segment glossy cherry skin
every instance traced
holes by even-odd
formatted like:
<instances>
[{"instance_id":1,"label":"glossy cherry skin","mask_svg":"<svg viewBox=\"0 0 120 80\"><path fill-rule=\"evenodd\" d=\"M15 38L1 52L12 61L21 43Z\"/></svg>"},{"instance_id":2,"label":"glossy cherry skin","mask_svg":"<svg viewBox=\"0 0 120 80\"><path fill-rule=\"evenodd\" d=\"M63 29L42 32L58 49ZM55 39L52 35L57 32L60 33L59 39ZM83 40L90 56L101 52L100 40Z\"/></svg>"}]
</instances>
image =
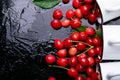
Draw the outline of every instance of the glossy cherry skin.
<instances>
[{"instance_id":1,"label":"glossy cherry skin","mask_svg":"<svg viewBox=\"0 0 120 80\"><path fill-rule=\"evenodd\" d=\"M74 32L70 35L70 39L74 41L78 41L80 36L79 33L80 32Z\"/></svg>"},{"instance_id":2,"label":"glossy cherry skin","mask_svg":"<svg viewBox=\"0 0 120 80\"><path fill-rule=\"evenodd\" d=\"M83 16L81 11L80 8L79 8L75 10L75 15L76 17L81 19Z\"/></svg>"},{"instance_id":3,"label":"glossy cherry skin","mask_svg":"<svg viewBox=\"0 0 120 80\"><path fill-rule=\"evenodd\" d=\"M88 57L88 66L93 67L95 64L94 58L92 57Z\"/></svg>"},{"instance_id":4,"label":"glossy cherry skin","mask_svg":"<svg viewBox=\"0 0 120 80\"><path fill-rule=\"evenodd\" d=\"M49 77L48 80L56 80L56 78L54 77Z\"/></svg>"},{"instance_id":5,"label":"glossy cherry skin","mask_svg":"<svg viewBox=\"0 0 120 80\"><path fill-rule=\"evenodd\" d=\"M87 57L86 53L83 53L78 56L78 60L81 58L87 58Z\"/></svg>"},{"instance_id":6,"label":"glossy cherry skin","mask_svg":"<svg viewBox=\"0 0 120 80\"><path fill-rule=\"evenodd\" d=\"M86 67L82 66L79 62L76 66L76 68L78 71L79 72L85 72L86 71Z\"/></svg>"},{"instance_id":7,"label":"glossy cherry skin","mask_svg":"<svg viewBox=\"0 0 120 80\"><path fill-rule=\"evenodd\" d=\"M86 45L85 44L81 42L77 42L77 48L76 46L77 50L83 51L84 49L85 51Z\"/></svg>"},{"instance_id":8,"label":"glossy cherry skin","mask_svg":"<svg viewBox=\"0 0 120 80\"><path fill-rule=\"evenodd\" d=\"M79 18L73 18L71 22L71 27L72 29L76 29L81 26L82 22Z\"/></svg>"},{"instance_id":9,"label":"glossy cherry skin","mask_svg":"<svg viewBox=\"0 0 120 80\"><path fill-rule=\"evenodd\" d=\"M93 44L96 46L100 46L101 44L101 39L98 37L94 37L93 40Z\"/></svg>"},{"instance_id":10,"label":"glossy cherry skin","mask_svg":"<svg viewBox=\"0 0 120 80\"><path fill-rule=\"evenodd\" d=\"M82 76L77 76L75 80L84 80L86 79Z\"/></svg>"},{"instance_id":11,"label":"glossy cherry skin","mask_svg":"<svg viewBox=\"0 0 120 80\"><path fill-rule=\"evenodd\" d=\"M62 26L61 25L61 21L57 19L55 19L51 21L51 25L53 29L57 30L61 28Z\"/></svg>"},{"instance_id":12,"label":"glossy cherry skin","mask_svg":"<svg viewBox=\"0 0 120 80\"><path fill-rule=\"evenodd\" d=\"M85 3L92 3L94 1L92 0L84 0Z\"/></svg>"},{"instance_id":13,"label":"glossy cherry skin","mask_svg":"<svg viewBox=\"0 0 120 80\"><path fill-rule=\"evenodd\" d=\"M93 72L95 73L92 73L92 78L91 76L92 80L101 80L99 78L99 74L97 72Z\"/></svg>"},{"instance_id":14,"label":"glossy cherry skin","mask_svg":"<svg viewBox=\"0 0 120 80\"><path fill-rule=\"evenodd\" d=\"M96 46L95 49L97 54L101 57L102 57L102 46Z\"/></svg>"},{"instance_id":15,"label":"glossy cherry skin","mask_svg":"<svg viewBox=\"0 0 120 80\"><path fill-rule=\"evenodd\" d=\"M79 58L79 62L83 67L87 67L88 65L88 59L86 58L81 58L80 60Z\"/></svg>"},{"instance_id":16,"label":"glossy cherry skin","mask_svg":"<svg viewBox=\"0 0 120 80\"><path fill-rule=\"evenodd\" d=\"M68 59L66 58L58 58L57 63L57 65L63 67L67 67L68 63Z\"/></svg>"},{"instance_id":17,"label":"glossy cherry skin","mask_svg":"<svg viewBox=\"0 0 120 80\"><path fill-rule=\"evenodd\" d=\"M94 48L90 48L92 49L88 50L88 55L92 57L95 57L97 54L95 49Z\"/></svg>"},{"instance_id":18,"label":"glossy cherry skin","mask_svg":"<svg viewBox=\"0 0 120 80\"><path fill-rule=\"evenodd\" d=\"M75 8L80 8L81 4L82 3L78 0L73 0L72 2L72 6Z\"/></svg>"},{"instance_id":19,"label":"glossy cherry skin","mask_svg":"<svg viewBox=\"0 0 120 80\"><path fill-rule=\"evenodd\" d=\"M68 9L66 13L66 18L69 19L73 18L75 14L73 10L72 9Z\"/></svg>"},{"instance_id":20,"label":"glossy cherry skin","mask_svg":"<svg viewBox=\"0 0 120 80\"><path fill-rule=\"evenodd\" d=\"M87 77L86 80L93 80L89 77Z\"/></svg>"},{"instance_id":21,"label":"glossy cherry skin","mask_svg":"<svg viewBox=\"0 0 120 80\"><path fill-rule=\"evenodd\" d=\"M58 50L57 55L60 57L64 57L62 58L66 57L67 53L67 50L65 49L62 49Z\"/></svg>"},{"instance_id":22,"label":"glossy cherry skin","mask_svg":"<svg viewBox=\"0 0 120 80\"><path fill-rule=\"evenodd\" d=\"M92 76L92 72L93 74L95 72L93 68L92 67L88 67L86 71L86 72L88 76Z\"/></svg>"},{"instance_id":23,"label":"glossy cherry skin","mask_svg":"<svg viewBox=\"0 0 120 80\"><path fill-rule=\"evenodd\" d=\"M71 57L69 59L69 65L72 66L76 66L77 62L77 57L75 56Z\"/></svg>"},{"instance_id":24,"label":"glossy cherry skin","mask_svg":"<svg viewBox=\"0 0 120 80\"><path fill-rule=\"evenodd\" d=\"M87 36L88 36L86 32L84 30L82 33L81 31L79 35L81 36L79 36L80 40L85 41L87 40Z\"/></svg>"},{"instance_id":25,"label":"glossy cherry skin","mask_svg":"<svg viewBox=\"0 0 120 80\"><path fill-rule=\"evenodd\" d=\"M95 23L97 20L97 16L95 14L91 13L90 13L88 17L89 22L91 23Z\"/></svg>"},{"instance_id":26,"label":"glossy cherry skin","mask_svg":"<svg viewBox=\"0 0 120 80\"><path fill-rule=\"evenodd\" d=\"M54 47L59 50L60 48L61 50L64 46L62 40L58 39L57 38L54 42Z\"/></svg>"},{"instance_id":27,"label":"glossy cherry skin","mask_svg":"<svg viewBox=\"0 0 120 80\"><path fill-rule=\"evenodd\" d=\"M80 8L81 11L83 16L86 18L89 14L90 13L90 9L89 6L85 5L82 5Z\"/></svg>"},{"instance_id":28,"label":"glossy cherry skin","mask_svg":"<svg viewBox=\"0 0 120 80\"><path fill-rule=\"evenodd\" d=\"M74 78L78 76L78 72L76 68L72 67L67 71L67 73L69 76Z\"/></svg>"},{"instance_id":29,"label":"glossy cherry skin","mask_svg":"<svg viewBox=\"0 0 120 80\"><path fill-rule=\"evenodd\" d=\"M52 64L56 61L56 57L52 54L49 54L45 56L45 60L47 64Z\"/></svg>"},{"instance_id":30,"label":"glossy cherry skin","mask_svg":"<svg viewBox=\"0 0 120 80\"><path fill-rule=\"evenodd\" d=\"M75 56L77 53L77 48L73 47L71 47L68 52L70 56Z\"/></svg>"},{"instance_id":31,"label":"glossy cherry skin","mask_svg":"<svg viewBox=\"0 0 120 80\"><path fill-rule=\"evenodd\" d=\"M70 48L72 45L71 39L70 38L66 38L63 42L63 43L65 47L66 48Z\"/></svg>"},{"instance_id":32,"label":"glossy cherry skin","mask_svg":"<svg viewBox=\"0 0 120 80\"><path fill-rule=\"evenodd\" d=\"M64 28L66 28L70 26L71 22L69 19L65 19L64 21L63 19L61 23Z\"/></svg>"},{"instance_id":33,"label":"glossy cherry skin","mask_svg":"<svg viewBox=\"0 0 120 80\"><path fill-rule=\"evenodd\" d=\"M66 4L67 3L71 0L62 0L62 2Z\"/></svg>"},{"instance_id":34,"label":"glossy cherry skin","mask_svg":"<svg viewBox=\"0 0 120 80\"><path fill-rule=\"evenodd\" d=\"M63 16L62 10L60 9L56 9L53 13L53 18L56 19L61 19Z\"/></svg>"},{"instance_id":35,"label":"glossy cherry skin","mask_svg":"<svg viewBox=\"0 0 120 80\"><path fill-rule=\"evenodd\" d=\"M86 28L85 32L90 36L94 36L95 34L96 33L94 28L93 27L89 27L87 28Z\"/></svg>"},{"instance_id":36,"label":"glossy cherry skin","mask_svg":"<svg viewBox=\"0 0 120 80\"><path fill-rule=\"evenodd\" d=\"M90 44L88 45L93 45L93 39L91 38L87 38L86 43Z\"/></svg>"}]
</instances>

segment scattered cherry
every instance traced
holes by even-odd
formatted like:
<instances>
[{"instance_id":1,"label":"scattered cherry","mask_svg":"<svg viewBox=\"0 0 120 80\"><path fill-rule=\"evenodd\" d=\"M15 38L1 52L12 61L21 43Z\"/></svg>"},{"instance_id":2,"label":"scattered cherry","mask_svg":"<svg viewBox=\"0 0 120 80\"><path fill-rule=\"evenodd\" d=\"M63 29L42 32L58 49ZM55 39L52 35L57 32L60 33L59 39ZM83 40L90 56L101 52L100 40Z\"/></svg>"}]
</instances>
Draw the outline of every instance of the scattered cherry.
<instances>
[{"instance_id":1,"label":"scattered cherry","mask_svg":"<svg viewBox=\"0 0 120 80\"><path fill-rule=\"evenodd\" d=\"M75 8L80 8L81 4L80 0L73 0L72 2L72 6Z\"/></svg>"},{"instance_id":2,"label":"scattered cherry","mask_svg":"<svg viewBox=\"0 0 120 80\"><path fill-rule=\"evenodd\" d=\"M70 56L75 56L77 53L77 48L73 47L72 46L69 50L69 52L68 52Z\"/></svg>"},{"instance_id":3,"label":"scattered cherry","mask_svg":"<svg viewBox=\"0 0 120 80\"><path fill-rule=\"evenodd\" d=\"M69 0L63 0L61 1L65 4L69 2Z\"/></svg>"},{"instance_id":4,"label":"scattered cherry","mask_svg":"<svg viewBox=\"0 0 120 80\"><path fill-rule=\"evenodd\" d=\"M72 9L68 9L66 13L66 18L69 19L73 18L75 14L73 10Z\"/></svg>"},{"instance_id":5,"label":"scattered cherry","mask_svg":"<svg viewBox=\"0 0 120 80\"><path fill-rule=\"evenodd\" d=\"M67 67L68 63L68 59L66 58L58 58L57 63L59 66L63 67Z\"/></svg>"},{"instance_id":6,"label":"scattered cherry","mask_svg":"<svg viewBox=\"0 0 120 80\"><path fill-rule=\"evenodd\" d=\"M85 32L90 36L94 36L95 34L95 29L93 27L90 27L86 28Z\"/></svg>"},{"instance_id":7,"label":"scattered cherry","mask_svg":"<svg viewBox=\"0 0 120 80\"><path fill-rule=\"evenodd\" d=\"M65 49L62 49L58 50L57 55L60 57L64 57L62 58L66 57L67 53L67 50Z\"/></svg>"},{"instance_id":8,"label":"scattered cherry","mask_svg":"<svg viewBox=\"0 0 120 80\"><path fill-rule=\"evenodd\" d=\"M56 78L54 77L49 77L48 80L56 80Z\"/></svg>"},{"instance_id":9,"label":"scattered cherry","mask_svg":"<svg viewBox=\"0 0 120 80\"><path fill-rule=\"evenodd\" d=\"M61 23L64 28L70 27L69 26L71 23L72 22L68 19L66 19L61 22Z\"/></svg>"},{"instance_id":10,"label":"scattered cherry","mask_svg":"<svg viewBox=\"0 0 120 80\"><path fill-rule=\"evenodd\" d=\"M52 64L56 61L56 57L52 54L48 54L47 56L46 54L45 60L47 64Z\"/></svg>"},{"instance_id":11,"label":"scattered cherry","mask_svg":"<svg viewBox=\"0 0 120 80\"><path fill-rule=\"evenodd\" d=\"M78 41L80 36L79 33L80 32L74 32L70 35L70 39L74 41Z\"/></svg>"},{"instance_id":12,"label":"scattered cherry","mask_svg":"<svg viewBox=\"0 0 120 80\"><path fill-rule=\"evenodd\" d=\"M74 78L78 76L78 72L76 68L72 67L67 71L67 72L70 77L74 77Z\"/></svg>"},{"instance_id":13,"label":"scattered cherry","mask_svg":"<svg viewBox=\"0 0 120 80\"><path fill-rule=\"evenodd\" d=\"M56 19L61 19L63 15L62 10L58 9L56 9L53 13L53 18Z\"/></svg>"},{"instance_id":14,"label":"scattered cherry","mask_svg":"<svg viewBox=\"0 0 120 80\"><path fill-rule=\"evenodd\" d=\"M53 29L54 28L56 30L60 29L62 26L61 25L61 21L57 19L55 19L51 21L51 25Z\"/></svg>"}]
</instances>

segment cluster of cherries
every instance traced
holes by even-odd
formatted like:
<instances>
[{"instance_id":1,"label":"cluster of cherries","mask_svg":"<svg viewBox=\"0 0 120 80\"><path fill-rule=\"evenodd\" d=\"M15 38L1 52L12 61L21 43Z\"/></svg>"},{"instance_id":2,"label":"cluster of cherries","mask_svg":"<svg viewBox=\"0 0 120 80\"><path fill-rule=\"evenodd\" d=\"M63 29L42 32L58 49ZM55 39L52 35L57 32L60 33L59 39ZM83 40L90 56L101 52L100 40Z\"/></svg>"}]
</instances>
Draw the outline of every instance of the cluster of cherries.
<instances>
[{"instance_id":1,"label":"cluster of cherries","mask_svg":"<svg viewBox=\"0 0 120 80\"><path fill-rule=\"evenodd\" d=\"M90 22L88 23L94 24L97 20L98 17L100 17L100 13L97 3L96 5L96 0L72 0L72 5L74 9L68 9L65 14L65 19L61 19L63 18L63 13L61 9L58 9L54 10L53 15L53 20L51 21L51 25L53 28L57 30L61 28L62 27L67 28L67 27L71 26L72 29L75 29L81 26L82 23L81 18L84 18L88 20ZM63 3L65 3L69 2L69 0L63 0Z\"/></svg>"}]
</instances>

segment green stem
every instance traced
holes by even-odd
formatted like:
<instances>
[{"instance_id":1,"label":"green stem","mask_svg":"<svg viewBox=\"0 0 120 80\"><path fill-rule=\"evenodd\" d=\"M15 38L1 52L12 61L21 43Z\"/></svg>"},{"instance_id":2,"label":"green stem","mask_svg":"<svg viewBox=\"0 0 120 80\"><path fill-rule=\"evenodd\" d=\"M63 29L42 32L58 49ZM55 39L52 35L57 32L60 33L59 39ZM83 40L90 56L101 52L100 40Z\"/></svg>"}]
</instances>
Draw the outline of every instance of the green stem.
<instances>
[{"instance_id":1,"label":"green stem","mask_svg":"<svg viewBox=\"0 0 120 80\"><path fill-rule=\"evenodd\" d=\"M53 65L49 65L49 67L61 68L62 69L69 70L69 69L61 66Z\"/></svg>"}]
</instances>

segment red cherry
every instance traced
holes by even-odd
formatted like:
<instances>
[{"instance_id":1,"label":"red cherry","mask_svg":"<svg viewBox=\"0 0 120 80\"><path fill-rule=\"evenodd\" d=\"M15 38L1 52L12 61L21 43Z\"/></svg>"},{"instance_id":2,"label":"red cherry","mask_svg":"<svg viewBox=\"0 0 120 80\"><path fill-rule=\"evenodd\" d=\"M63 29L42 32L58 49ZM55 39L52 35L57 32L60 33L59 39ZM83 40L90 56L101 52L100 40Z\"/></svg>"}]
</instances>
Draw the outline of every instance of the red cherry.
<instances>
[{"instance_id":1,"label":"red cherry","mask_svg":"<svg viewBox=\"0 0 120 80\"><path fill-rule=\"evenodd\" d=\"M93 40L93 44L96 46L100 46L101 44L101 39L98 37L94 37Z\"/></svg>"},{"instance_id":2,"label":"red cherry","mask_svg":"<svg viewBox=\"0 0 120 80\"><path fill-rule=\"evenodd\" d=\"M67 71L67 72L69 76L74 78L78 76L78 72L76 68L72 67Z\"/></svg>"},{"instance_id":3,"label":"red cherry","mask_svg":"<svg viewBox=\"0 0 120 80\"><path fill-rule=\"evenodd\" d=\"M91 13L90 15L89 13L88 19L90 23L95 23L97 19L97 16L95 14Z\"/></svg>"},{"instance_id":4,"label":"red cherry","mask_svg":"<svg viewBox=\"0 0 120 80\"><path fill-rule=\"evenodd\" d=\"M56 19L55 19L51 21L51 24L52 28L56 29L57 30L61 28L61 24L60 20Z\"/></svg>"},{"instance_id":5,"label":"red cherry","mask_svg":"<svg viewBox=\"0 0 120 80\"><path fill-rule=\"evenodd\" d=\"M95 13L97 17L100 17L100 9L97 7L94 12L94 15Z\"/></svg>"},{"instance_id":6,"label":"red cherry","mask_svg":"<svg viewBox=\"0 0 120 80\"><path fill-rule=\"evenodd\" d=\"M72 29L76 29L81 26L82 22L79 18L73 18L71 22L71 27Z\"/></svg>"},{"instance_id":7,"label":"red cherry","mask_svg":"<svg viewBox=\"0 0 120 80\"><path fill-rule=\"evenodd\" d=\"M67 58L58 58L57 63L57 65L64 67L67 67L68 63L68 62Z\"/></svg>"},{"instance_id":8,"label":"red cherry","mask_svg":"<svg viewBox=\"0 0 120 80\"><path fill-rule=\"evenodd\" d=\"M76 80L85 80L83 76L78 76L77 78L76 76Z\"/></svg>"},{"instance_id":9,"label":"red cherry","mask_svg":"<svg viewBox=\"0 0 120 80\"><path fill-rule=\"evenodd\" d=\"M70 48L72 45L71 39L70 38L66 38L63 42L63 43L66 48Z\"/></svg>"},{"instance_id":10,"label":"red cherry","mask_svg":"<svg viewBox=\"0 0 120 80\"><path fill-rule=\"evenodd\" d=\"M92 67L93 65L94 67L95 62L93 57L88 57L88 66Z\"/></svg>"},{"instance_id":11,"label":"red cherry","mask_svg":"<svg viewBox=\"0 0 120 80\"><path fill-rule=\"evenodd\" d=\"M83 67L87 67L88 65L88 59L86 58L81 58L80 60L79 58L79 62Z\"/></svg>"},{"instance_id":12,"label":"red cherry","mask_svg":"<svg viewBox=\"0 0 120 80\"><path fill-rule=\"evenodd\" d=\"M80 37L79 35L80 40L85 41L86 41L87 37L87 33L83 31L84 32L80 32Z\"/></svg>"},{"instance_id":13,"label":"red cherry","mask_svg":"<svg viewBox=\"0 0 120 80\"><path fill-rule=\"evenodd\" d=\"M71 57L70 56L69 62L70 66L76 66L77 62L77 57L75 56Z\"/></svg>"},{"instance_id":14,"label":"red cherry","mask_svg":"<svg viewBox=\"0 0 120 80\"><path fill-rule=\"evenodd\" d=\"M62 49L58 50L57 55L60 57L64 57L62 58L66 57L67 53L67 50L65 49Z\"/></svg>"},{"instance_id":15,"label":"red cherry","mask_svg":"<svg viewBox=\"0 0 120 80\"><path fill-rule=\"evenodd\" d=\"M69 19L73 18L75 14L73 10L72 9L68 9L66 13L66 18Z\"/></svg>"},{"instance_id":16,"label":"red cherry","mask_svg":"<svg viewBox=\"0 0 120 80\"><path fill-rule=\"evenodd\" d=\"M92 80L99 80L99 77L98 79L99 75L97 72L93 72L95 73L92 73Z\"/></svg>"},{"instance_id":17,"label":"red cherry","mask_svg":"<svg viewBox=\"0 0 120 80\"><path fill-rule=\"evenodd\" d=\"M97 53L96 52L94 48L90 48L92 49L88 50L88 55L92 57L95 57Z\"/></svg>"},{"instance_id":18,"label":"red cherry","mask_svg":"<svg viewBox=\"0 0 120 80\"><path fill-rule=\"evenodd\" d=\"M69 19L66 19L61 22L61 23L64 28L70 27L69 26L71 22Z\"/></svg>"},{"instance_id":19,"label":"red cherry","mask_svg":"<svg viewBox=\"0 0 120 80\"><path fill-rule=\"evenodd\" d=\"M61 1L65 4L69 2L69 0L63 0Z\"/></svg>"},{"instance_id":20,"label":"red cherry","mask_svg":"<svg viewBox=\"0 0 120 80\"><path fill-rule=\"evenodd\" d=\"M100 60L97 56L95 59L95 63L97 64L101 61Z\"/></svg>"},{"instance_id":21,"label":"red cherry","mask_svg":"<svg viewBox=\"0 0 120 80\"><path fill-rule=\"evenodd\" d=\"M87 77L86 80L93 80L89 77Z\"/></svg>"},{"instance_id":22,"label":"red cherry","mask_svg":"<svg viewBox=\"0 0 120 80\"><path fill-rule=\"evenodd\" d=\"M62 10L58 9L56 9L53 13L53 18L56 19L61 19L63 15L62 12Z\"/></svg>"},{"instance_id":23,"label":"red cherry","mask_svg":"<svg viewBox=\"0 0 120 80\"><path fill-rule=\"evenodd\" d=\"M56 78L54 77L49 77L48 80L56 80Z\"/></svg>"},{"instance_id":24,"label":"red cherry","mask_svg":"<svg viewBox=\"0 0 120 80\"><path fill-rule=\"evenodd\" d=\"M69 55L71 56L75 56L77 53L77 48L73 47L72 46L69 50Z\"/></svg>"},{"instance_id":25,"label":"red cherry","mask_svg":"<svg viewBox=\"0 0 120 80\"><path fill-rule=\"evenodd\" d=\"M90 44L88 45L93 45L93 41L92 38L87 38L86 43Z\"/></svg>"},{"instance_id":26,"label":"red cherry","mask_svg":"<svg viewBox=\"0 0 120 80\"><path fill-rule=\"evenodd\" d=\"M80 36L79 33L80 32L74 32L70 35L70 39L74 41L78 41Z\"/></svg>"},{"instance_id":27,"label":"red cherry","mask_svg":"<svg viewBox=\"0 0 120 80\"><path fill-rule=\"evenodd\" d=\"M96 46L95 49L97 54L101 57L102 57L102 46Z\"/></svg>"},{"instance_id":28,"label":"red cherry","mask_svg":"<svg viewBox=\"0 0 120 80\"><path fill-rule=\"evenodd\" d=\"M81 11L83 16L86 17L89 15L90 11L90 10L89 6L85 5L82 5L80 8Z\"/></svg>"},{"instance_id":29,"label":"red cherry","mask_svg":"<svg viewBox=\"0 0 120 80\"><path fill-rule=\"evenodd\" d=\"M47 64L52 64L56 61L56 57L54 55L50 54L48 54L47 56L46 54L45 60Z\"/></svg>"},{"instance_id":30,"label":"red cherry","mask_svg":"<svg viewBox=\"0 0 120 80\"><path fill-rule=\"evenodd\" d=\"M88 72L86 72L88 76L92 76L92 73L94 73L94 69L92 67L88 67L86 71Z\"/></svg>"},{"instance_id":31,"label":"red cherry","mask_svg":"<svg viewBox=\"0 0 120 80\"><path fill-rule=\"evenodd\" d=\"M78 56L78 60L81 58L87 58L87 57L86 53L83 53Z\"/></svg>"},{"instance_id":32,"label":"red cherry","mask_svg":"<svg viewBox=\"0 0 120 80\"><path fill-rule=\"evenodd\" d=\"M82 14L80 9L76 9L75 12L75 16L78 18L82 18Z\"/></svg>"},{"instance_id":33,"label":"red cherry","mask_svg":"<svg viewBox=\"0 0 120 80\"><path fill-rule=\"evenodd\" d=\"M54 42L54 45L56 49L62 49L64 45L63 44L62 40L58 39L57 38Z\"/></svg>"},{"instance_id":34,"label":"red cherry","mask_svg":"<svg viewBox=\"0 0 120 80\"><path fill-rule=\"evenodd\" d=\"M92 3L94 1L92 0L84 0L85 3Z\"/></svg>"},{"instance_id":35,"label":"red cherry","mask_svg":"<svg viewBox=\"0 0 120 80\"><path fill-rule=\"evenodd\" d=\"M76 46L77 50L83 51L84 49L85 51L86 45L85 44L81 42L77 42L77 48Z\"/></svg>"},{"instance_id":36,"label":"red cherry","mask_svg":"<svg viewBox=\"0 0 120 80\"><path fill-rule=\"evenodd\" d=\"M90 27L86 28L85 32L90 36L94 36L95 34L95 29L93 27Z\"/></svg>"},{"instance_id":37,"label":"red cherry","mask_svg":"<svg viewBox=\"0 0 120 80\"><path fill-rule=\"evenodd\" d=\"M75 8L79 8L81 6L81 2L78 0L73 0L72 2L72 6Z\"/></svg>"},{"instance_id":38,"label":"red cherry","mask_svg":"<svg viewBox=\"0 0 120 80\"><path fill-rule=\"evenodd\" d=\"M82 66L82 65L78 63L76 66L76 68L78 71L79 72L85 72L86 68Z\"/></svg>"}]
</instances>

